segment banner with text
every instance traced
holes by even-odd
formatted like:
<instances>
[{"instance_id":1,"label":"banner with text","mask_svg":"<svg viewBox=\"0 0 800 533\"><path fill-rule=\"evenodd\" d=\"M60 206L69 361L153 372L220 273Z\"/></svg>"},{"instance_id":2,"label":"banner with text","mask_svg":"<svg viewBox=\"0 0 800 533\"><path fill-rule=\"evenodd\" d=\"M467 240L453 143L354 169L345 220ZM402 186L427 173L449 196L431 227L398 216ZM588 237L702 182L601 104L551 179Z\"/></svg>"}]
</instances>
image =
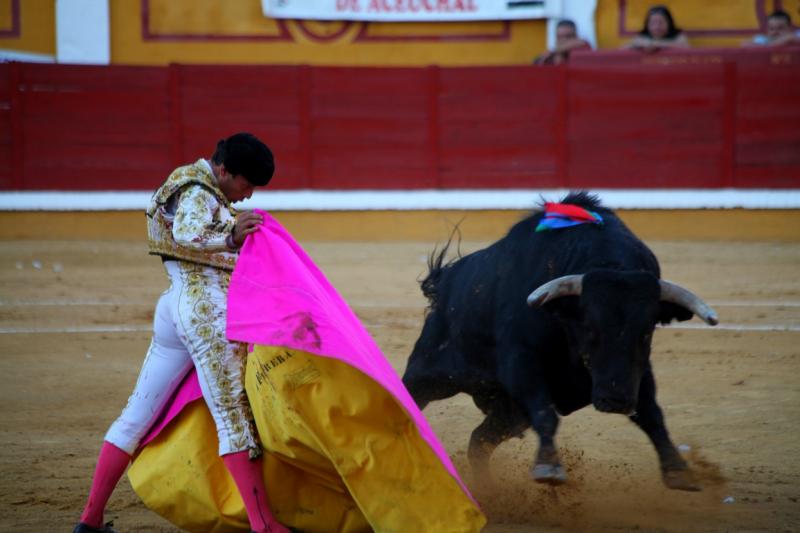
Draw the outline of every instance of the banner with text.
<instances>
[{"instance_id":1,"label":"banner with text","mask_svg":"<svg viewBox=\"0 0 800 533\"><path fill-rule=\"evenodd\" d=\"M561 0L262 0L263 13L267 16L273 18L324 20L345 20L391 22L458 21L532 19L558 17L561 13Z\"/></svg>"}]
</instances>

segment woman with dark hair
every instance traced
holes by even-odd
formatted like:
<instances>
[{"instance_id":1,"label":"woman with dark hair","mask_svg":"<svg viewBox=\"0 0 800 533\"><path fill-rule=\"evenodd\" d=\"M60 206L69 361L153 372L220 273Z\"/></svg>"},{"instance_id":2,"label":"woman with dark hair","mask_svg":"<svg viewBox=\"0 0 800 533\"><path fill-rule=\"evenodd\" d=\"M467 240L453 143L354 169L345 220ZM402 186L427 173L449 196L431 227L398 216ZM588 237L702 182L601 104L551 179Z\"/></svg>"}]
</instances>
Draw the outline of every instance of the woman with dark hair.
<instances>
[{"instance_id":1,"label":"woman with dark hair","mask_svg":"<svg viewBox=\"0 0 800 533\"><path fill-rule=\"evenodd\" d=\"M668 8L662 5L650 7L646 15L643 28L632 41L622 48L635 49L644 52L652 53L665 48L690 48L689 42L684 32L675 25L674 20Z\"/></svg>"}]
</instances>

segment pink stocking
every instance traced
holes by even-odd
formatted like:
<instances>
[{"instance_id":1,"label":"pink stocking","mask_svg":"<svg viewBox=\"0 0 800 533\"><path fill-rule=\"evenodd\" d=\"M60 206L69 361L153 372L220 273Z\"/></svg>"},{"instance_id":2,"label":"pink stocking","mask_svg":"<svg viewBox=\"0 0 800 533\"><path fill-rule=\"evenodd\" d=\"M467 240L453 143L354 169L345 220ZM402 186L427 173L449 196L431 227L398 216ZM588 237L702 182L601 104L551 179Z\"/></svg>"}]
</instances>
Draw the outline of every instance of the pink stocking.
<instances>
[{"instance_id":1,"label":"pink stocking","mask_svg":"<svg viewBox=\"0 0 800 533\"><path fill-rule=\"evenodd\" d=\"M242 451L222 456L225 465L234 479L244 503L252 531L260 532L270 532L287 531L283 526L279 525L273 516L269 508L262 472L262 460L249 460L249 451Z\"/></svg>"},{"instance_id":2,"label":"pink stocking","mask_svg":"<svg viewBox=\"0 0 800 533\"><path fill-rule=\"evenodd\" d=\"M103 516L105 507L113 491L128 465L131 457L124 451L105 440L100 451L90 492L85 508L79 520L92 527L99 528L103 526Z\"/></svg>"}]
</instances>

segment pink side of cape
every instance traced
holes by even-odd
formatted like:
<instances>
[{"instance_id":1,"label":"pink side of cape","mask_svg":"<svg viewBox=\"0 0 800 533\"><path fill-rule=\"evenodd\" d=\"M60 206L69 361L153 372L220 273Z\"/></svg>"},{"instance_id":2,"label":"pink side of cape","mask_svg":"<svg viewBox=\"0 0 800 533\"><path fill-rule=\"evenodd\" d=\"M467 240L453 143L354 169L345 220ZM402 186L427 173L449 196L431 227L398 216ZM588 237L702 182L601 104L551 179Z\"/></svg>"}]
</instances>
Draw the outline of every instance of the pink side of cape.
<instances>
[{"instance_id":1,"label":"pink side of cape","mask_svg":"<svg viewBox=\"0 0 800 533\"><path fill-rule=\"evenodd\" d=\"M363 372L392 394L413 420L422 436L465 492L469 494L459 477L446 452L396 373L360 321L313 261L287 231L268 213L259 210L265 221L258 231L248 237L242 249L231 279L228 296L227 334L230 339L261 345L286 347L340 360Z\"/></svg>"},{"instance_id":2,"label":"pink side of cape","mask_svg":"<svg viewBox=\"0 0 800 533\"><path fill-rule=\"evenodd\" d=\"M254 344L287 347L341 360L365 373L393 395L413 420L422 436L465 492L469 494L440 442L397 375L363 325L312 260L281 225L267 213L260 211L265 223L246 240L231 279L228 296L227 335L231 339ZM162 416L143 439L141 447L154 439L187 404L202 397L196 374L192 369L183 381Z\"/></svg>"}]
</instances>

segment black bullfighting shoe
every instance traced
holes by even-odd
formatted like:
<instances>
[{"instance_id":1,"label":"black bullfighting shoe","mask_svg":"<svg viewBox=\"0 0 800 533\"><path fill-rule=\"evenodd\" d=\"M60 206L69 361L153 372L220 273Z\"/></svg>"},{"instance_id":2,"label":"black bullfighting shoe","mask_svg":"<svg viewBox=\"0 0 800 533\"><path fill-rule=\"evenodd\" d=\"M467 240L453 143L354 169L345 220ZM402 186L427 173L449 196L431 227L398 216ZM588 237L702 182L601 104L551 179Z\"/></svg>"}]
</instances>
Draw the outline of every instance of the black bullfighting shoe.
<instances>
[{"instance_id":1,"label":"black bullfighting shoe","mask_svg":"<svg viewBox=\"0 0 800 533\"><path fill-rule=\"evenodd\" d=\"M100 528L92 527L82 522L77 524L74 529L72 533L118 533L118 531L112 528L114 522L110 521Z\"/></svg>"}]
</instances>

